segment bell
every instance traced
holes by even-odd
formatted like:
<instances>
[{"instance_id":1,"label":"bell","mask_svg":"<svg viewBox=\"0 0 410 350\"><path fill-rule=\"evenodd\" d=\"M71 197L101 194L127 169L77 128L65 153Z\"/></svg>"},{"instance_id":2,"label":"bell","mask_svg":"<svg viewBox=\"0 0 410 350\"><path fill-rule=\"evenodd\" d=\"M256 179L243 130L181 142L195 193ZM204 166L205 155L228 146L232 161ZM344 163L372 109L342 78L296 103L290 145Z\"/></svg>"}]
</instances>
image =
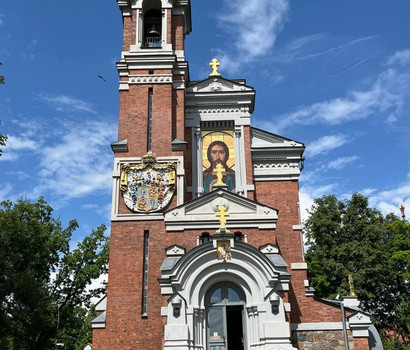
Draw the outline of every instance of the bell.
<instances>
[{"instance_id":1,"label":"bell","mask_svg":"<svg viewBox=\"0 0 410 350\"><path fill-rule=\"evenodd\" d=\"M148 32L149 35L160 36L161 36L161 34L157 29L154 23Z\"/></svg>"}]
</instances>

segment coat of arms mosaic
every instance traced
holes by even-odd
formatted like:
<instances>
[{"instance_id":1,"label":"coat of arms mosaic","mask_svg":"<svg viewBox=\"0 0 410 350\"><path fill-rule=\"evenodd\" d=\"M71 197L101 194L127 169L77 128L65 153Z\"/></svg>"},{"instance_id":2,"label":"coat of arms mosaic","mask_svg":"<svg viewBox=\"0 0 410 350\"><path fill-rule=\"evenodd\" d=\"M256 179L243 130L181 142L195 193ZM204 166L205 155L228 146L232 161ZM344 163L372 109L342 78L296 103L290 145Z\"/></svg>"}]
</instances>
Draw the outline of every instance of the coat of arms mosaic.
<instances>
[{"instance_id":1,"label":"coat of arms mosaic","mask_svg":"<svg viewBox=\"0 0 410 350\"><path fill-rule=\"evenodd\" d=\"M171 163L158 163L155 157L150 152L142 158L142 163L136 164L132 164L126 163L121 166L121 189L126 206L133 211L142 213L157 212L166 207L172 199L175 189L175 166Z\"/></svg>"}]
</instances>

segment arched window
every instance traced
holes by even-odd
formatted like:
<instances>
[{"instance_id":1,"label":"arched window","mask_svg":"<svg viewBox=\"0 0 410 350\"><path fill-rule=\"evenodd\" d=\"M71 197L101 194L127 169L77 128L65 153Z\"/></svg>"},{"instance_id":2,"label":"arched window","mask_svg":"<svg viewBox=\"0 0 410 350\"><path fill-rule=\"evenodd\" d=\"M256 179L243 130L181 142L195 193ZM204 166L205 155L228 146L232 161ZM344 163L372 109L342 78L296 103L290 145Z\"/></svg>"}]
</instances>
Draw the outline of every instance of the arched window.
<instances>
[{"instance_id":1,"label":"arched window","mask_svg":"<svg viewBox=\"0 0 410 350\"><path fill-rule=\"evenodd\" d=\"M161 47L162 37L162 13L160 5L160 1L158 1L158 8L152 8L148 10L144 13L143 38L143 47Z\"/></svg>"},{"instance_id":2,"label":"arched window","mask_svg":"<svg viewBox=\"0 0 410 350\"><path fill-rule=\"evenodd\" d=\"M201 236L201 239L202 243L206 243L206 242L210 241L211 238L209 233L207 232L203 232Z\"/></svg>"}]
</instances>

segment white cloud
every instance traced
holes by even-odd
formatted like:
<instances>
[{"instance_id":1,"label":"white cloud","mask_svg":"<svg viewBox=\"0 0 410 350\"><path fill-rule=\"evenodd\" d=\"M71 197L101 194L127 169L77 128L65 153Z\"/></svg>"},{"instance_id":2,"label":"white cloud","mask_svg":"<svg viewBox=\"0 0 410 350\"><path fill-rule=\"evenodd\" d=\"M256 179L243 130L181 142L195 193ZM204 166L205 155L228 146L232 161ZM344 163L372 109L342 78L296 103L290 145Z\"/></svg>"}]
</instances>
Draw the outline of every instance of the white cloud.
<instances>
[{"instance_id":1,"label":"white cloud","mask_svg":"<svg viewBox=\"0 0 410 350\"><path fill-rule=\"evenodd\" d=\"M91 113L96 114L96 112L93 108L91 104L85 101L75 98L64 95L52 96L40 95L39 98L53 106L58 111L74 111L87 112Z\"/></svg>"},{"instance_id":2,"label":"white cloud","mask_svg":"<svg viewBox=\"0 0 410 350\"><path fill-rule=\"evenodd\" d=\"M21 155L23 153L27 151L32 151L36 152L40 146L38 142L24 136L20 136L8 135L8 138L6 142L6 146L3 149L3 155L0 159L0 161L13 161L18 159Z\"/></svg>"},{"instance_id":3,"label":"white cloud","mask_svg":"<svg viewBox=\"0 0 410 350\"><path fill-rule=\"evenodd\" d=\"M226 55L220 58L221 62L225 62L222 69L226 70L235 71L241 64L251 62L256 58L262 55L266 55L270 51L274 45L278 35L282 29L289 10L289 0L240 0L234 1L228 0L224 0L224 14L218 17L219 26L225 30L233 47L234 52ZM220 47L216 52L222 52ZM233 66L226 65L233 62ZM225 46L223 53L227 51Z\"/></svg>"},{"instance_id":4,"label":"white cloud","mask_svg":"<svg viewBox=\"0 0 410 350\"><path fill-rule=\"evenodd\" d=\"M12 185L10 183L6 183L1 189L0 187L0 201L5 201L3 200L9 199L9 196L13 189Z\"/></svg>"},{"instance_id":5,"label":"white cloud","mask_svg":"<svg viewBox=\"0 0 410 350\"><path fill-rule=\"evenodd\" d=\"M410 64L410 49L406 49L404 50L398 51L388 59L387 63L390 65L405 65Z\"/></svg>"},{"instance_id":6,"label":"white cloud","mask_svg":"<svg viewBox=\"0 0 410 350\"><path fill-rule=\"evenodd\" d=\"M276 117L274 121L262 122L261 127L266 128L277 133L283 132L283 130L296 124L305 125L323 124L326 125L337 125L348 122L367 118L371 116L379 117L382 114L388 123L393 123L399 119L404 105L408 99L408 92L410 89L410 73L401 67L390 67L380 73L368 90L359 91L355 90L348 91L345 97L337 97L333 99L295 108L293 111ZM407 51L399 52L388 61L392 63L399 61L403 62L408 55Z\"/></svg>"},{"instance_id":7,"label":"white cloud","mask_svg":"<svg viewBox=\"0 0 410 350\"><path fill-rule=\"evenodd\" d=\"M61 199L59 200L66 200L72 198L78 198L88 194L100 191L108 192L111 187L112 159L112 155L109 149L109 144L116 138L116 125L103 121L84 122L80 125L67 125L66 128L67 133L62 137L59 143L54 146L45 147L41 152L42 156L40 163L41 169L39 173L41 184L32 190L35 197L48 190Z\"/></svg>"},{"instance_id":8,"label":"white cloud","mask_svg":"<svg viewBox=\"0 0 410 350\"><path fill-rule=\"evenodd\" d=\"M399 205L403 204L408 209L408 213L410 213L410 182L401 184L395 188L374 193L369 197L369 202L370 206L374 207L381 211L384 214L388 214L392 212L398 216L400 215Z\"/></svg>"},{"instance_id":9,"label":"white cloud","mask_svg":"<svg viewBox=\"0 0 410 350\"><path fill-rule=\"evenodd\" d=\"M359 157L357 156L352 156L350 157L341 157L331 162L327 165L327 168L337 170L343 169L345 166L359 159Z\"/></svg>"},{"instance_id":10,"label":"white cloud","mask_svg":"<svg viewBox=\"0 0 410 350\"><path fill-rule=\"evenodd\" d=\"M311 157L317 156L317 155L329 153L331 151L342 146L350 141L350 140L347 136L342 134L332 135L324 136L306 146L306 150L307 154Z\"/></svg>"},{"instance_id":11,"label":"white cloud","mask_svg":"<svg viewBox=\"0 0 410 350\"><path fill-rule=\"evenodd\" d=\"M108 221L110 221L111 215L111 203L108 203L104 205L91 204L87 204L81 205L81 209L91 210L98 214L98 215L102 217Z\"/></svg>"},{"instance_id":12,"label":"white cloud","mask_svg":"<svg viewBox=\"0 0 410 350\"><path fill-rule=\"evenodd\" d=\"M362 190L361 189L360 193L367 197L368 196L372 194L376 191L377 191L377 189L371 188L366 188Z\"/></svg>"}]
</instances>

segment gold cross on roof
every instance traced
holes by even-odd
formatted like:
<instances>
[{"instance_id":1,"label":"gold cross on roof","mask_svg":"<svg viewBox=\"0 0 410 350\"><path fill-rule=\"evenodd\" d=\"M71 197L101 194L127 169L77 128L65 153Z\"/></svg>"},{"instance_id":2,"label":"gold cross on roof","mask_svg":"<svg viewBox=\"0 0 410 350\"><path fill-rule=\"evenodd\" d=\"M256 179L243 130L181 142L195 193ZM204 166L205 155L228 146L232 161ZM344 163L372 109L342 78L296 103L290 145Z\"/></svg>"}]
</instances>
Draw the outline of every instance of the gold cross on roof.
<instances>
[{"instance_id":1,"label":"gold cross on roof","mask_svg":"<svg viewBox=\"0 0 410 350\"><path fill-rule=\"evenodd\" d=\"M211 62L209 64L212 68L213 70L211 74L209 75L210 77L215 76L221 76L221 75L218 71L218 67L220 66L220 62L215 58L213 58Z\"/></svg>"},{"instance_id":2,"label":"gold cross on roof","mask_svg":"<svg viewBox=\"0 0 410 350\"><path fill-rule=\"evenodd\" d=\"M356 296L354 289L354 284L353 277L350 273L348 277L349 282L350 292L350 296Z\"/></svg>"},{"instance_id":3,"label":"gold cross on roof","mask_svg":"<svg viewBox=\"0 0 410 350\"><path fill-rule=\"evenodd\" d=\"M223 186L226 184L221 180L223 179L223 175L226 173L225 169L223 165L219 163L219 165L218 163L213 171L216 175L217 177L217 181L214 186Z\"/></svg>"},{"instance_id":4,"label":"gold cross on roof","mask_svg":"<svg viewBox=\"0 0 410 350\"><path fill-rule=\"evenodd\" d=\"M226 229L226 217L230 215L225 206L221 205L218 207L218 211L216 212L216 216L219 217L220 223L220 230L222 229Z\"/></svg>"}]
</instances>

